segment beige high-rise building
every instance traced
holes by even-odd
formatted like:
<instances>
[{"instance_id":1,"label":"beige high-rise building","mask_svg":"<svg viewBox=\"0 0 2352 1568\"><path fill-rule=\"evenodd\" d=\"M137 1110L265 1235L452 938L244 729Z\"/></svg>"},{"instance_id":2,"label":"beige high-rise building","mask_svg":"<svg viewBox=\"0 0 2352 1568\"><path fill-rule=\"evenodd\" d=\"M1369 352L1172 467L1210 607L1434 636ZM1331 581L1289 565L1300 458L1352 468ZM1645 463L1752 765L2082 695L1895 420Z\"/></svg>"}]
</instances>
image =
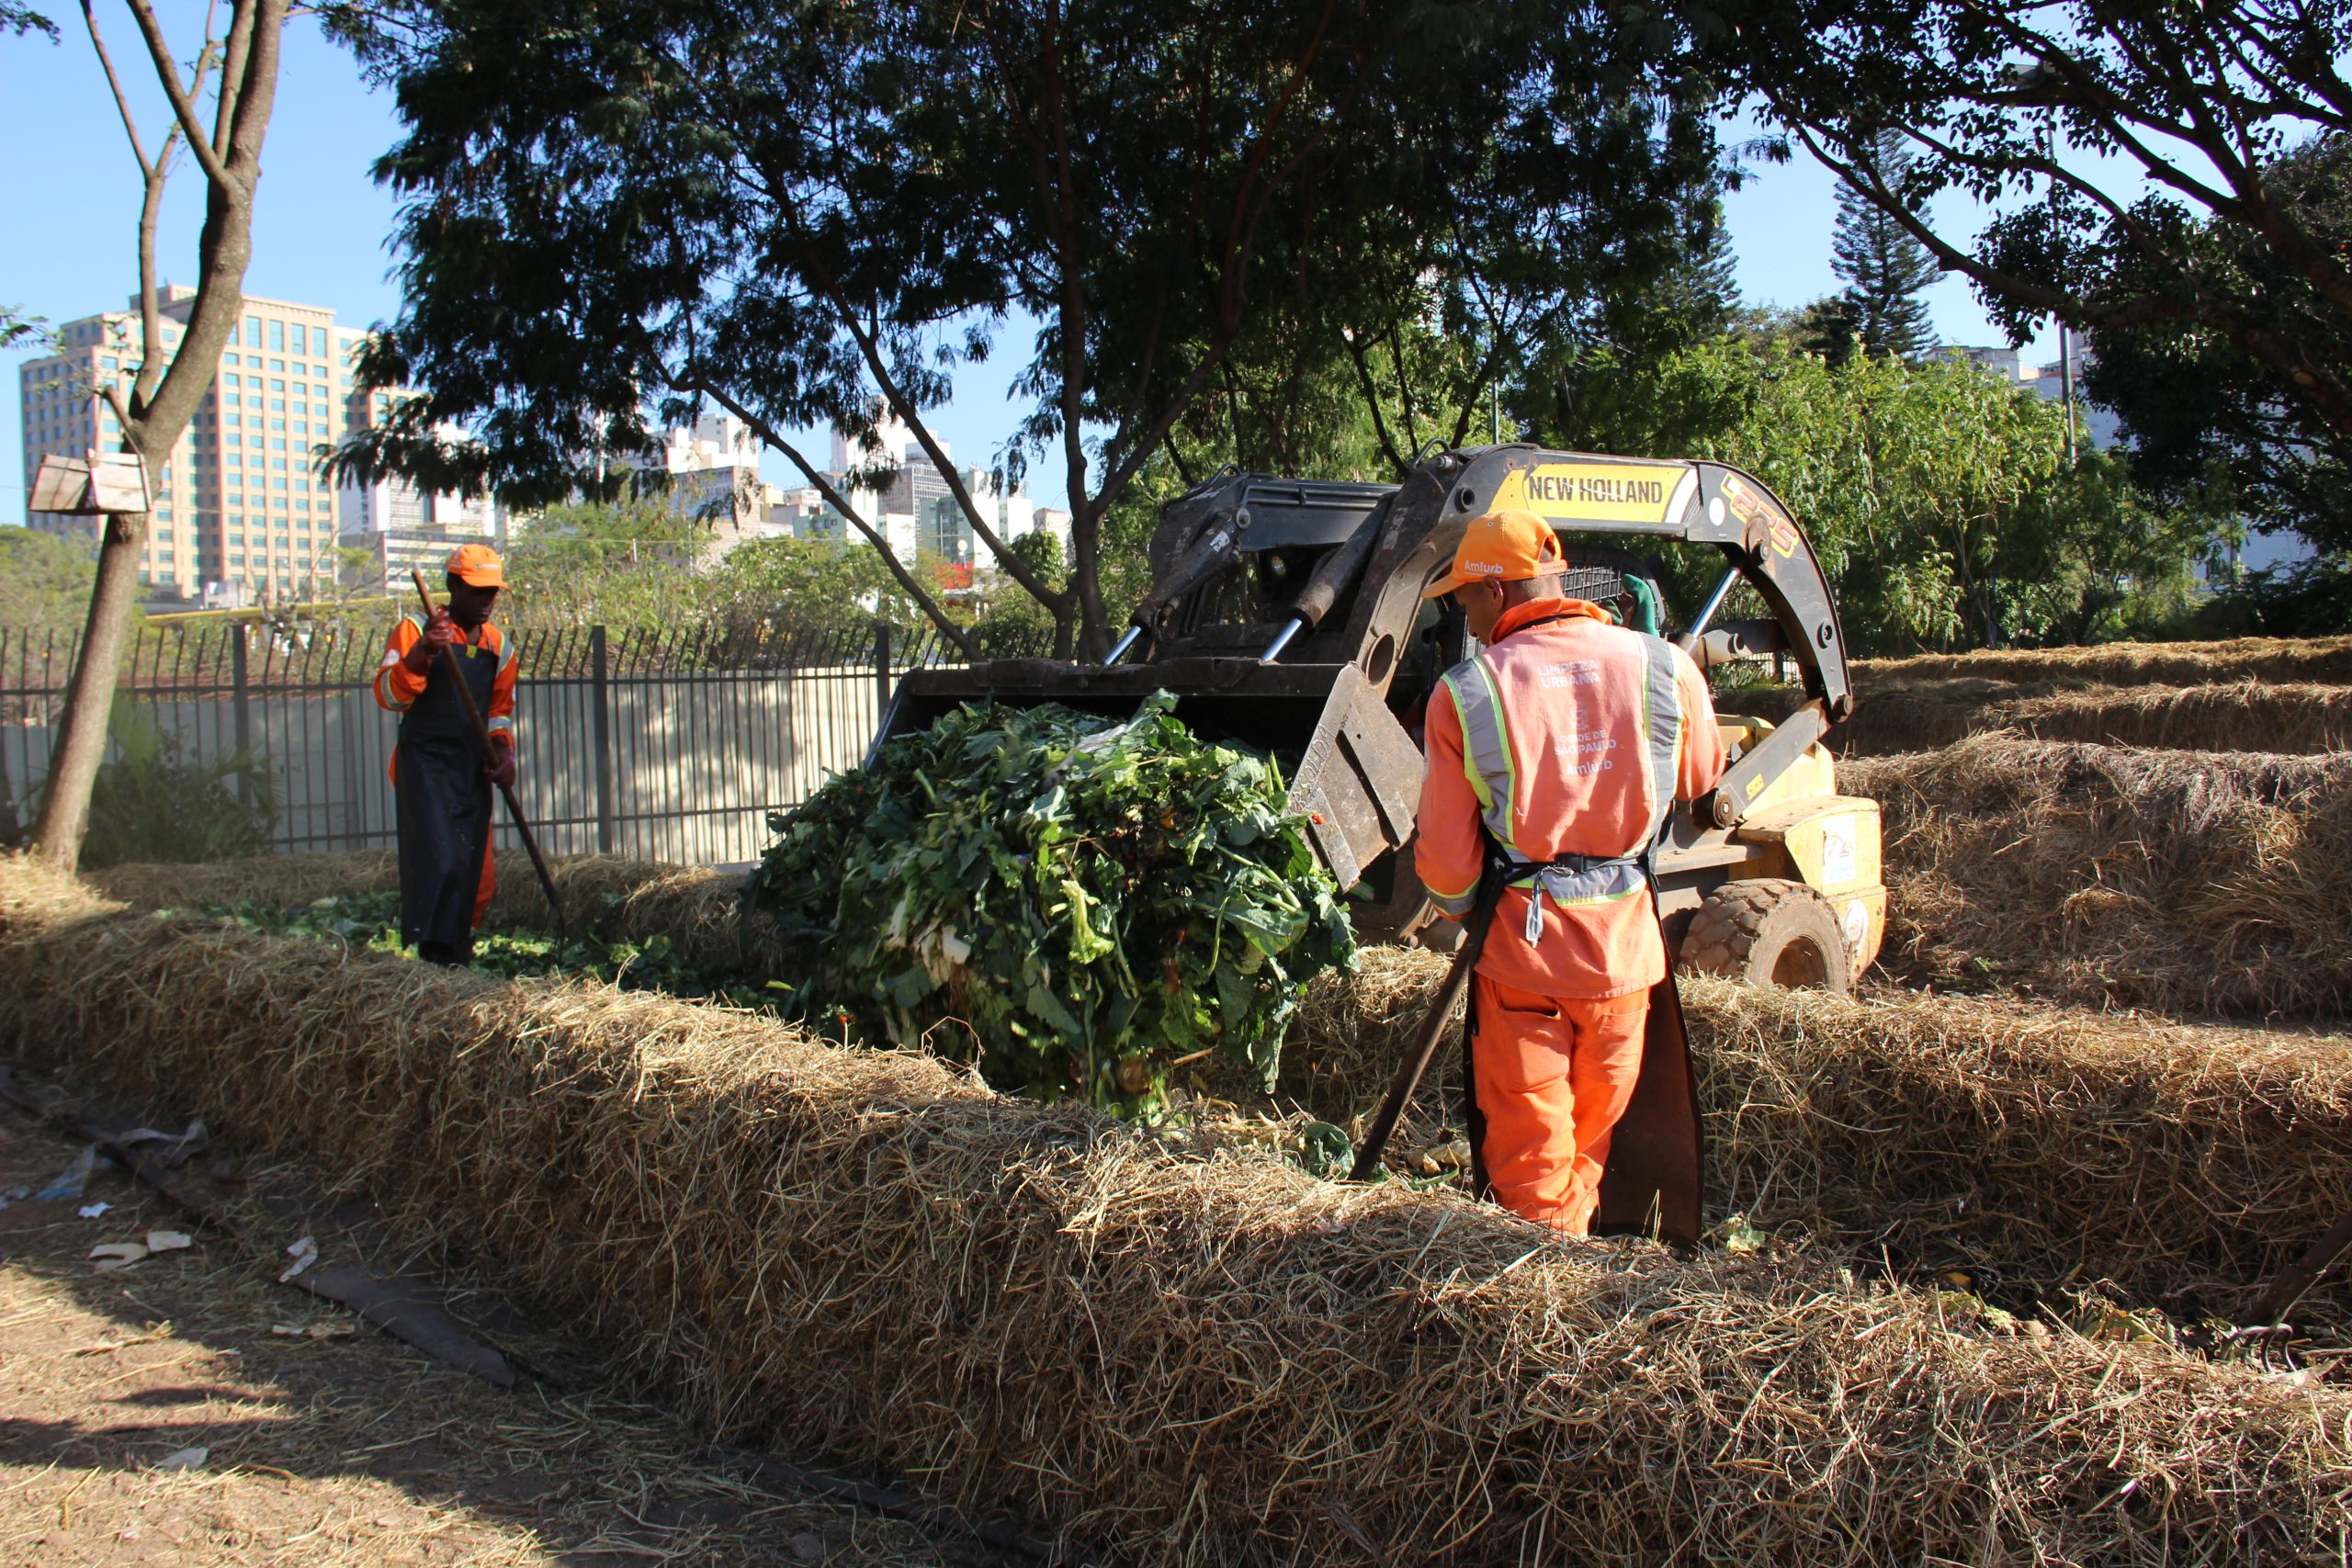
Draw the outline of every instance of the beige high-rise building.
<instances>
[{"instance_id":1,"label":"beige high-rise building","mask_svg":"<svg viewBox=\"0 0 2352 1568\"><path fill-rule=\"evenodd\" d=\"M352 364L366 334L336 326L331 309L248 297L205 400L173 453L151 476L155 500L141 571L151 595L241 604L286 602L333 592L337 573L337 497L314 473L313 448L340 442L349 426L367 418L368 403L354 388ZM146 350L135 296L125 310L83 318L63 326L64 353L28 361L19 368L25 479L28 493L41 456L123 450L121 432L98 389L110 380L127 393ZM196 291L168 286L163 292L161 352L169 359L177 350ZM31 513L32 525L90 535L90 519Z\"/></svg>"}]
</instances>

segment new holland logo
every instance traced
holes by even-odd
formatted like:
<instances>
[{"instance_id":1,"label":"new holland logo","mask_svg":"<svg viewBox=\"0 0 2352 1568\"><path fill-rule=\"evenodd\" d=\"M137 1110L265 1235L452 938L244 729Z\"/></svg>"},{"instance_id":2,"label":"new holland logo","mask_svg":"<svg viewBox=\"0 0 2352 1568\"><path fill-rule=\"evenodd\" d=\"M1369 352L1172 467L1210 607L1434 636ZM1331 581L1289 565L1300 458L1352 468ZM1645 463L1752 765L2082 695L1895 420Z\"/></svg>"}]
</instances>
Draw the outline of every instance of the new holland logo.
<instances>
[{"instance_id":1,"label":"new holland logo","mask_svg":"<svg viewBox=\"0 0 2352 1568\"><path fill-rule=\"evenodd\" d=\"M1609 463L1547 463L1510 474L1488 504L1491 511L1525 509L1554 522L1570 525L1579 522L1662 524L1683 470L1678 467Z\"/></svg>"}]
</instances>

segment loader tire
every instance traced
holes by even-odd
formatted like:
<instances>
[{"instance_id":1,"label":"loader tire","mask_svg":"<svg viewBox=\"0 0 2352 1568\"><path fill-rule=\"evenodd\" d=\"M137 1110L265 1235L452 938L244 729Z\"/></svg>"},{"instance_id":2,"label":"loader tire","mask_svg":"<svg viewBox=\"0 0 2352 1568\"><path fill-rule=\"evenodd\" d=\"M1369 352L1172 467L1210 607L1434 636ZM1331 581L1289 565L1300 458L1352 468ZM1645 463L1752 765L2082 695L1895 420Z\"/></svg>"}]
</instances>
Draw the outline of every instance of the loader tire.
<instances>
[{"instance_id":1,"label":"loader tire","mask_svg":"<svg viewBox=\"0 0 2352 1568\"><path fill-rule=\"evenodd\" d=\"M1766 878L1729 882L1709 893L1690 919L1680 946L1679 964L1687 972L1717 976L1749 985L1822 988L1842 996L1851 988L1849 956L1837 914L1827 901L1811 886L1784 879Z\"/></svg>"}]
</instances>

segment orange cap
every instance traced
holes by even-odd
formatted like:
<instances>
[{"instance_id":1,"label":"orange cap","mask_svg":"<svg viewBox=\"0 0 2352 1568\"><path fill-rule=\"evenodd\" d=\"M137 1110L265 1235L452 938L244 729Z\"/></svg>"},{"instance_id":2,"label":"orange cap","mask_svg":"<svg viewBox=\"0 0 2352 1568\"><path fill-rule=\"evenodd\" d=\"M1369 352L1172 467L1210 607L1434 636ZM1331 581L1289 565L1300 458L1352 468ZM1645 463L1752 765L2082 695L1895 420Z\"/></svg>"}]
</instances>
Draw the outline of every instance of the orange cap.
<instances>
[{"instance_id":1,"label":"orange cap","mask_svg":"<svg viewBox=\"0 0 2352 1568\"><path fill-rule=\"evenodd\" d=\"M1566 570L1558 538L1547 522L1530 511L1508 510L1474 518L1466 525L1451 570L1424 592L1424 598L1438 598L1475 581L1521 581Z\"/></svg>"},{"instance_id":2,"label":"orange cap","mask_svg":"<svg viewBox=\"0 0 2352 1568\"><path fill-rule=\"evenodd\" d=\"M446 567L447 574L471 586L502 589L505 586L503 561L499 555L487 545L469 544L461 547L448 558Z\"/></svg>"}]
</instances>

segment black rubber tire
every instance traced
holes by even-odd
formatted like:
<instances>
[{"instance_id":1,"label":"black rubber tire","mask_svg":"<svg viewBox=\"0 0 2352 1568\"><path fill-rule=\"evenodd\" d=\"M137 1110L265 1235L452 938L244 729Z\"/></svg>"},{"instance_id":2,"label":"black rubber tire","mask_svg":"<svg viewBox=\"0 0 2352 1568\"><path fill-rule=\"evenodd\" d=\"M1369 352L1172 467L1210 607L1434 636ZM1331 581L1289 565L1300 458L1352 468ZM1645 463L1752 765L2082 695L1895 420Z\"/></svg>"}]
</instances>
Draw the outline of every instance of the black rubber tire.
<instances>
[{"instance_id":1,"label":"black rubber tire","mask_svg":"<svg viewBox=\"0 0 2352 1568\"><path fill-rule=\"evenodd\" d=\"M1750 985L1823 988L1841 996L1850 991L1849 960L1839 922L1828 901L1809 886L1783 879L1765 878L1727 883L1709 893L1691 919L1679 948L1679 964L1684 971L1722 976Z\"/></svg>"}]
</instances>

